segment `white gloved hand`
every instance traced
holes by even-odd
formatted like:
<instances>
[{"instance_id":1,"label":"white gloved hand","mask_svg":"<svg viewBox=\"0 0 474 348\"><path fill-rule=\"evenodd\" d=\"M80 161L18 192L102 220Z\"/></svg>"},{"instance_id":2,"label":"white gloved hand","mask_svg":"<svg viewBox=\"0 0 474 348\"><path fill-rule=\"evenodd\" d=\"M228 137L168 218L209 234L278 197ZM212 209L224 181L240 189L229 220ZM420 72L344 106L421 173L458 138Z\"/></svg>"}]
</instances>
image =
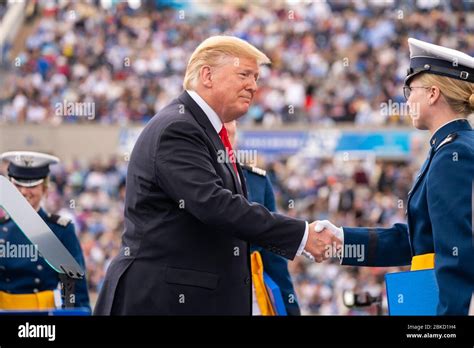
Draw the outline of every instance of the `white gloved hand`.
<instances>
[{"instance_id":1,"label":"white gloved hand","mask_svg":"<svg viewBox=\"0 0 474 348\"><path fill-rule=\"evenodd\" d=\"M342 227L338 227L333 224L328 220L320 220L322 221L318 221L315 227L315 232L320 232L324 230L325 228L331 231L335 237L336 237L341 240L342 244L343 243L344 235Z\"/></svg>"},{"instance_id":2,"label":"white gloved hand","mask_svg":"<svg viewBox=\"0 0 474 348\"><path fill-rule=\"evenodd\" d=\"M310 260L314 262L315 260L314 256L310 253L304 250L302 251L302 255L309 259Z\"/></svg>"}]
</instances>

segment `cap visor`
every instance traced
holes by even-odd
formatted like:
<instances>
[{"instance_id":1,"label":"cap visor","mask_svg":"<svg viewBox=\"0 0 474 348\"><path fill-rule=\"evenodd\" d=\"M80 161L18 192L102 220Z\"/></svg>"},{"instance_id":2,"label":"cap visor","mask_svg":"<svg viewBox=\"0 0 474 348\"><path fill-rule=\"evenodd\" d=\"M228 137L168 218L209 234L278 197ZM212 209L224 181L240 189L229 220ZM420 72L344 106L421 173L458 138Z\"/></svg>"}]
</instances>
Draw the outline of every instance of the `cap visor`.
<instances>
[{"instance_id":1,"label":"cap visor","mask_svg":"<svg viewBox=\"0 0 474 348\"><path fill-rule=\"evenodd\" d=\"M38 185L44 182L44 179L26 180L21 180L11 177L11 182L15 184L16 185L24 187L33 187Z\"/></svg>"}]
</instances>

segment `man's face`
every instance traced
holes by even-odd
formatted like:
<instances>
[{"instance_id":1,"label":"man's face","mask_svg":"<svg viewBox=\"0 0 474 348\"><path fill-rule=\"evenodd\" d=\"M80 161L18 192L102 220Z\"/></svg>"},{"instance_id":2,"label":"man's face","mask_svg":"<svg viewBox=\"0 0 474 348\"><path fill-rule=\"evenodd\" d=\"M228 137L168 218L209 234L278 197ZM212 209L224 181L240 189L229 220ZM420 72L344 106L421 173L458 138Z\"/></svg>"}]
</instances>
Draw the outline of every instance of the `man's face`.
<instances>
[{"instance_id":1,"label":"man's face","mask_svg":"<svg viewBox=\"0 0 474 348\"><path fill-rule=\"evenodd\" d=\"M221 118L223 122L229 122L243 116L248 110L257 90L257 81L259 74L259 68L257 63L254 59L246 58L228 58L223 65L212 69L212 96L214 108Z\"/></svg>"},{"instance_id":2,"label":"man's face","mask_svg":"<svg viewBox=\"0 0 474 348\"><path fill-rule=\"evenodd\" d=\"M41 184L31 187L25 187L14 183L16 187L20 192L27 200L34 209L37 210L39 209L42 198L45 191L44 183L39 183Z\"/></svg>"}]
</instances>

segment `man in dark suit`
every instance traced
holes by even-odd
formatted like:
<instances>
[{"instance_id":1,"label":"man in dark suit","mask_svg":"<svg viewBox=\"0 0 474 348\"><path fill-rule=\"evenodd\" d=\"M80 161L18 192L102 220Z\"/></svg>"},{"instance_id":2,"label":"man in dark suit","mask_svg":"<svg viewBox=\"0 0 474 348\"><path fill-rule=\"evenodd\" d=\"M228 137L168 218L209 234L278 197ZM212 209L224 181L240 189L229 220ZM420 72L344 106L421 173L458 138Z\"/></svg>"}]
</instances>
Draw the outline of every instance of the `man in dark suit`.
<instances>
[{"instance_id":1,"label":"man in dark suit","mask_svg":"<svg viewBox=\"0 0 474 348\"><path fill-rule=\"evenodd\" d=\"M264 54L243 40L226 36L208 38L196 48L189 61L184 82L186 91L157 114L143 130L134 147L128 167L125 209L125 230L120 253L110 265L95 309L95 314L108 315L251 315L251 277L249 261L249 242L263 247L290 260L305 250L322 261L328 243L339 242L329 231L319 234L313 232L315 224L269 212L263 205L248 203L244 178L241 167L236 163L224 123L236 119L246 113L256 91L259 65L270 61Z\"/></svg>"}]
</instances>

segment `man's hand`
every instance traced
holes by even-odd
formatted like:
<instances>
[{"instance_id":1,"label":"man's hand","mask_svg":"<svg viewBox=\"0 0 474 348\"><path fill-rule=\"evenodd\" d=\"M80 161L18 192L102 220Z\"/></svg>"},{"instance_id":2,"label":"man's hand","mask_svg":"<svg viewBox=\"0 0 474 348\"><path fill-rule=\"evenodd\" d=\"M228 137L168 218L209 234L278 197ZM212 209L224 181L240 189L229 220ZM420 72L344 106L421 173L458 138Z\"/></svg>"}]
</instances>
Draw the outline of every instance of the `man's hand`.
<instances>
[{"instance_id":1,"label":"man's hand","mask_svg":"<svg viewBox=\"0 0 474 348\"><path fill-rule=\"evenodd\" d=\"M314 256L316 262L321 262L326 259L337 255L337 251L342 249L342 237L338 228L326 220L322 221L316 221L310 224L309 227L308 239L304 248L304 250Z\"/></svg>"}]
</instances>

